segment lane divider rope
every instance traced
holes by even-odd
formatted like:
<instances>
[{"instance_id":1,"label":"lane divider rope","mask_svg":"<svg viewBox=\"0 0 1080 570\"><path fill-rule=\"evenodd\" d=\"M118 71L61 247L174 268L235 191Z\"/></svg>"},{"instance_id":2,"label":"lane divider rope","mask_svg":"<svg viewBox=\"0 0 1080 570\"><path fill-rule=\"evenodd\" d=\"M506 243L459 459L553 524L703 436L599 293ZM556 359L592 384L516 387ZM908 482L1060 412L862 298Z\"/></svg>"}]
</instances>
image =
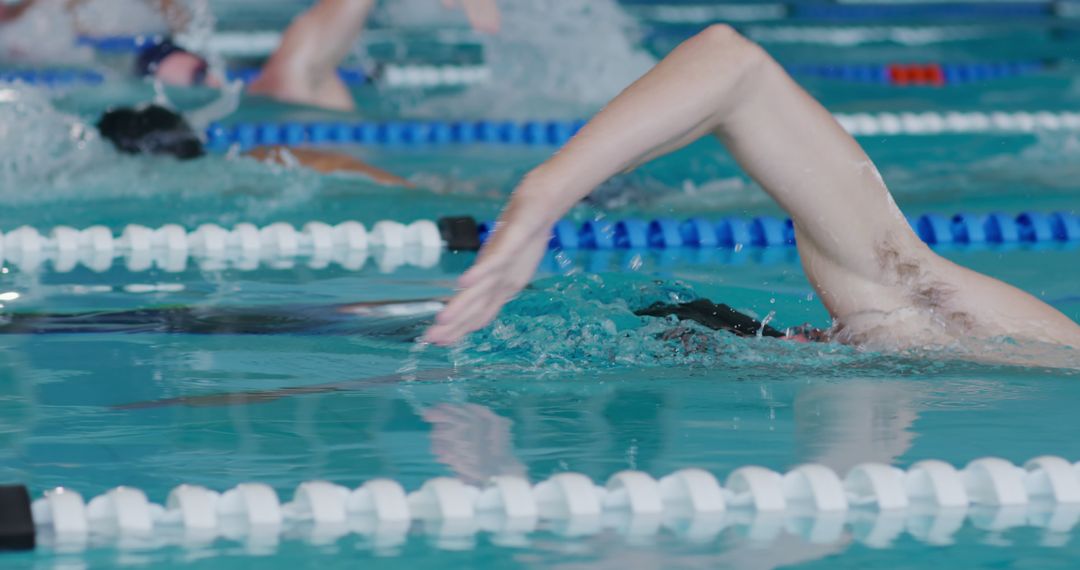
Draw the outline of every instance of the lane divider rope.
<instances>
[{"instance_id":1,"label":"lane divider rope","mask_svg":"<svg viewBox=\"0 0 1080 570\"><path fill-rule=\"evenodd\" d=\"M99 225L81 229L59 225L43 234L33 227L25 226L0 234L0 260L8 260L27 272L50 260L55 271L69 271L79 264L101 272L109 268L115 259L122 256L129 271L143 271L155 266L168 271L182 271L190 257L223 265L227 262L241 269L256 269L261 263L290 265L296 257L310 257L316 268L335 262L352 270L363 266L369 249L380 253L383 262L394 267L406 264L429 268L438 262L442 249L477 251L489 237L494 222L478 222L471 217L461 216L402 223L385 219L368 228L356 221L346 221L333 226L313 220L300 228L281 222L260 227L244 222L229 229L206 223L190 231L174 223L154 229L138 225L127 225L115 236L109 227ZM753 218L727 217L715 221L700 217L681 220L673 218L572 221L562 220L554 226L548 248L555 250L634 250L784 248L795 244L795 232L792 220L760 215ZM985 244L1080 244L1080 216L1067 212L1023 212L1017 215L960 213L949 217L932 213L908 219L918 236L931 246L977 246Z\"/></svg>"},{"instance_id":2,"label":"lane divider rope","mask_svg":"<svg viewBox=\"0 0 1080 570\"><path fill-rule=\"evenodd\" d=\"M338 75L346 85L357 86L376 80L382 85L395 88L464 86L489 82L491 78L491 70L485 65L411 65L385 64L378 67L374 75L370 75L362 68L339 68ZM95 86L106 82L106 77L103 73L92 70L58 69L21 69L0 71L0 83L21 83L34 86L55 89L79 86ZM229 80L240 80L246 84L258 77L260 68L239 68L227 70L226 75Z\"/></svg>"},{"instance_id":3,"label":"lane divider rope","mask_svg":"<svg viewBox=\"0 0 1080 570\"><path fill-rule=\"evenodd\" d=\"M1019 19L1035 19L1050 18L1057 15L1057 6L1066 2L1048 1L1044 2L961 2L894 4L812 4L802 3L790 4L788 17L792 20L814 22L818 21L843 22L906 20L929 18L936 20L948 19L968 21L975 19L1012 21Z\"/></svg>"},{"instance_id":4,"label":"lane divider rope","mask_svg":"<svg viewBox=\"0 0 1080 570\"><path fill-rule=\"evenodd\" d=\"M716 221L700 217L681 220L672 218L605 220L592 220L579 224L564 220L555 225L549 246L553 249L635 249L705 248L746 246L763 247L779 247L795 245L795 233L793 221L765 215L752 218L728 217ZM907 219L922 240L932 246L1027 243L1065 243L1080 242L1080 215L1068 212L1023 212L1015 215L1000 213L979 214L961 213L950 216L933 213ZM485 242L494 226L492 222L477 223L480 243Z\"/></svg>"},{"instance_id":5,"label":"lane divider rope","mask_svg":"<svg viewBox=\"0 0 1080 570\"><path fill-rule=\"evenodd\" d=\"M975 25L884 25L834 26L810 24L793 26L782 25L754 25L744 28L743 33L754 41L764 44L816 44L838 46L853 46L874 43L889 43L905 46L919 46L998 39L1014 41L1018 38L1032 38L1053 42L1067 40L1071 28L1064 26L1017 27L992 24Z\"/></svg>"},{"instance_id":6,"label":"lane divider rope","mask_svg":"<svg viewBox=\"0 0 1080 570\"><path fill-rule=\"evenodd\" d=\"M105 74L92 70L64 69L20 69L0 71L0 83L20 83L33 86L56 89L78 86L96 86L105 82Z\"/></svg>"},{"instance_id":7,"label":"lane divider rope","mask_svg":"<svg viewBox=\"0 0 1080 570\"><path fill-rule=\"evenodd\" d=\"M1059 1L998 3L978 2L925 2L896 5L888 4L800 4L784 3L726 4L719 5L701 3L695 4L627 6L632 13L648 21L666 24L701 25L717 22L760 22L785 20L859 22L868 21L909 20L918 18L947 19L988 19L1043 18L1054 16L1065 18L1080 16L1074 2Z\"/></svg>"},{"instance_id":8,"label":"lane divider rope","mask_svg":"<svg viewBox=\"0 0 1080 570\"><path fill-rule=\"evenodd\" d=\"M365 84L374 80L384 86L404 88L411 87L440 87L461 86L485 83L491 80L491 69L482 64L467 65L381 64L377 67L373 74L368 74L363 68L339 68L338 75L346 85L355 86ZM260 69L256 68L230 69L227 75L230 80L238 79L248 84L259 76Z\"/></svg>"},{"instance_id":9,"label":"lane divider rope","mask_svg":"<svg viewBox=\"0 0 1080 570\"><path fill-rule=\"evenodd\" d=\"M897 87L920 86L940 87L961 85L982 81L1025 76L1054 67L1050 61L1005 61L970 63L935 63L797 64L785 65L785 69L794 77L808 77ZM387 87L410 88L461 86L491 82L491 69L484 65L420 65L383 64L377 67L373 75L358 67L339 68L338 75L347 86L359 86L374 80ZM21 69L0 71L0 82L25 84L49 88L62 88L84 85L92 86L102 84L106 79L105 74L92 70L62 69ZM255 80L260 72L260 68L233 68L226 71L227 79L249 83Z\"/></svg>"},{"instance_id":10,"label":"lane divider rope","mask_svg":"<svg viewBox=\"0 0 1080 570\"><path fill-rule=\"evenodd\" d=\"M562 146L585 124L585 120L513 121L480 120L476 121L422 121L403 120L380 122L241 122L209 125L207 132L207 148L222 153L237 144L242 150L264 145L292 146L330 144L353 144L399 146L455 144L488 144ZM1080 131L1080 112L1052 111L975 111L971 112L927 112L834 114L837 120L853 136L921 136L951 134L1018 134L1063 131Z\"/></svg>"},{"instance_id":11,"label":"lane divider rope","mask_svg":"<svg viewBox=\"0 0 1080 570\"><path fill-rule=\"evenodd\" d=\"M33 271L49 260L55 271L66 272L81 264L97 272L109 269L116 258L123 257L128 271L143 271L156 267L170 273L185 270L189 257L198 258L205 269L231 267L243 270L253 270L264 264L274 267L291 267L297 257L309 257L308 265L317 269L334 262L346 269L357 270L364 265L370 253L374 255L382 271L392 270L405 264L429 268L438 262L444 245L439 228L430 220L421 220L406 224L382 220L368 228L353 220L332 226L321 222L309 222L299 230L287 223L274 223L261 227L242 222L229 229L213 224L203 224L190 232L178 224L167 224L155 229L137 225L127 225L117 236L106 226L92 226L81 230L66 226L58 226L42 234L32 227L24 226L0 235L0 258L12 262L24 271Z\"/></svg>"},{"instance_id":12,"label":"lane divider rope","mask_svg":"<svg viewBox=\"0 0 1080 570\"><path fill-rule=\"evenodd\" d=\"M910 21L920 19L963 21L1004 22L1058 18L1066 20L1080 16L1074 2L1058 0L1035 2L970 2L891 4L821 4L787 3L717 6L713 4L633 7L633 11L643 17L665 23L701 25L720 21L733 22L776 21L861 23L866 22ZM238 57L249 57L269 54L280 44L281 31L220 31L213 34L206 43L211 51ZM135 52L160 42L164 36L150 34L127 36L81 36L77 43L103 52L120 53ZM466 37L444 29L448 38L459 42Z\"/></svg>"},{"instance_id":13,"label":"lane divider rope","mask_svg":"<svg viewBox=\"0 0 1080 570\"><path fill-rule=\"evenodd\" d=\"M182 34L172 37L174 41L184 48L238 58L250 58L270 55L280 44L282 33L280 29L266 30L217 30L207 38L197 37L187 37ZM101 52L118 53L132 53L160 43L166 36L153 34L139 35L85 36L79 38L78 43ZM474 32L465 29L448 27L423 31L425 39L445 45L464 46L479 46L483 43ZM364 42L370 44L392 43L400 46L408 42L409 36L393 30L372 29L365 31Z\"/></svg>"},{"instance_id":14,"label":"lane divider rope","mask_svg":"<svg viewBox=\"0 0 1080 570\"><path fill-rule=\"evenodd\" d=\"M459 545L480 532L491 533L493 545L546 528L568 536L590 536L612 527L631 537L652 536L667 530L698 542L713 540L727 525L745 526L753 540L773 540L785 529L819 544L841 540L847 526L864 543L885 547L906 530L917 539L934 544L947 544L967 519L992 531L1029 526L1065 534L1080 522L1080 465L1055 456L1039 456L1018 466L996 457L977 458L961 469L939 460L921 460L905 470L884 463L863 463L842 475L820 464L801 464L783 474L757 465L734 469L722 483L706 469L685 468L657 480L643 471L619 471L600 486L580 473L562 472L534 485L520 476L495 476L480 488L446 476L429 479L411 493L393 479L373 479L354 489L323 481L308 481L297 486L290 501L284 503L269 485L250 481L220 493L197 485L178 485L161 504L152 503L141 489L117 487L87 501L74 489L58 486L32 501L25 485L7 486L0 493L0 540L28 549L41 537L68 550L86 547L90 536L99 545L102 538L178 537L180 541L207 543L220 536L237 540L263 540L273 543L281 536L306 535L325 544L351 533L372 537L385 548L404 544L413 525L421 522L426 532Z\"/></svg>"},{"instance_id":15,"label":"lane divider rope","mask_svg":"<svg viewBox=\"0 0 1080 570\"><path fill-rule=\"evenodd\" d=\"M955 63L928 63L910 64L900 63L878 64L802 64L784 65L788 73L796 77L810 77L898 87L921 86L943 87L968 84L981 81L1019 77L1033 74L1053 67L1050 61L1009 61L1003 62Z\"/></svg>"}]
</instances>

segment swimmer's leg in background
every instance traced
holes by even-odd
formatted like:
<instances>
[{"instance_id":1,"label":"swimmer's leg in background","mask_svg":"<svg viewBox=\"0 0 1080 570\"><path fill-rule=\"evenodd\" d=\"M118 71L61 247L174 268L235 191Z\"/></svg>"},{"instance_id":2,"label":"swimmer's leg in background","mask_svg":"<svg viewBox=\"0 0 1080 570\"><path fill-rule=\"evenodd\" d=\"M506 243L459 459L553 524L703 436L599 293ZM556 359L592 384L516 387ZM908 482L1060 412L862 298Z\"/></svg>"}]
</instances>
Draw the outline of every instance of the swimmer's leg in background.
<instances>
[{"instance_id":1,"label":"swimmer's leg in background","mask_svg":"<svg viewBox=\"0 0 1080 570\"><path fill-rule=\"evenodd\" d=\"M249 87L249 93L265 95L285 102L309 105L344 111L355 111L355 102L352 95L337 73L338 66L347 55L359 36L375 3L374 0L320 0L316 5L295 18L283 35L281 43L263 68L259 76Z\"/></svg>"},{"instance_id":2,"label":"swimmer's leg in background","mask_svg":"<svg viewBox=\"0 0 1080 570\"><path fill-rule=\"evenodd\" d=\"M320 0L317 4L296 18L284 33L281 43L264 67L259 77L249 86L249 92L269 96L282 101L345 111L355 111L355 102L349 90L337 75L337 69L359 37L375 4L375 0ZM447 8L462 8L474 29L486 33L496 33L500 27L500 15L495 0L442 0Z\"/></svg>"}]
</instances>

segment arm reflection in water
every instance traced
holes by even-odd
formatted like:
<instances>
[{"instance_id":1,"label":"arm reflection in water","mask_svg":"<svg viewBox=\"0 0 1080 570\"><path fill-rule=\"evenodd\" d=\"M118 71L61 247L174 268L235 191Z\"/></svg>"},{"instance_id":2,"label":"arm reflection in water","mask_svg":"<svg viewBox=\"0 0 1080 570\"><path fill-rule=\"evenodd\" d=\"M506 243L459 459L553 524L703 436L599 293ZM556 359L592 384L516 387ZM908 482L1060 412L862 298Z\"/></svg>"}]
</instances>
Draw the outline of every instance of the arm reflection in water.
<instances>
[{"instance_id":1,"label":"arm reflection in water","mask_svg":"<svg viewBox=\"0 0 1080 570\"><path fill-rule=\"evenodd\" d=\"M569 468L600 479L612 473L614 449L627 449L624 467L656 473L677 428L669 409L680 405L670 397L678 394L652 384L645 389L619 384L576 386L572 398L551 397L552 393L515 395L511 401L491 401L491 395L475 394L421 401L414 392L419 387L481 373L486 376L499 372L499 365L485 365L482 370L444 368L415 371L313 385L174 398L119 405L113 409L130 410L176 406L198 407L227 406L241 410L245 405L270 402L284 398L397 386L415 414L430 425L429 439L433 457L467 483L480 484L495 475L526 475L526 465L514 454L514 422L492 409L517 408L516 419L528 449L554 449L568 445L575 453L559 458L569 460ZM812 383L801 387L793 400L796 461L821 463L842 474L858 463L873 461L892 464L907 451L912 442L911 425L917 417L912 404L917 386L870 379ZM729 529L720 534L724 549L678 554L680 565L708 567L729 564L742 568L769 569L820 558L844 550L853 538L847 533L825 544L814 544L795 534L782 532L770 541L770 549L741 536L738 528L746 523L732 513L723 524ZM652 553L627 552L613 543L606 549L607 542L623 539L604 535L593 538L591 544L606 550L605 565L639 564ZM542 456L529 459L535 475L542 477L565 468L546 464ZM536 546L555 555L561 546L538 541ZM655 555L657 564L670 560L670 552ZM374 311L372 306L356 306L349 313ZM238 330L236 315L230 315L228 329Z\"/></svg>"},{"instance_id":2,"label":"arm reflection in water","mask_svg":"<svg viewBox=\"0 0 1080 570\"><path fill-rule=\"evenodd\" d=\"M486 483L492 476L505 475L525 476L526 468L514 454L511 429L513 423L510 419L500 416L485 406L473 403L456 404L441 403L422 410L422 418L432 426L430 437L433 453L439 462L451 468L457 477L470 484L476 485Z\"/></svg>"},{"instance_id":3,"label":"arm reflection in water","mask_svg":"<svg viewBox=\"0 0 1080 570\"><path fill-rule=\"evenodd\" d=\"M842 477L853 465L868 462L892 464L908 451L914 438L910 428L917 417L913 404L916 387L875 380L854 380L827 384L821 383L806 386L793 398L797 463L819 463L832 469ZM816 524L810 517L794 518L789 514L749 513L745 517L730 511L724 514L723 530L700 548L625 549L626 538L602 534L590 540L590 545L604 555L585 562L560 562L567 550L561 542L539 542L534 545L546 552L534 566L566 570L680 567L685 568L737 568L741 570L772 570L826 558L846 550L856 538L848 527L833 540L815 542L795 532L799 520L806 525ZM778 526L779 530L763 543L750 527ZM849 513L817 515L824 518L839 517L845 520Z\"/></svg>"},{"instance_id":4,"label":"arm reflection in water","mask_svg":"<svg viewBox=\"0 0 1080 570\"><path fill-rule=\"evenodd\" d=\"M516 418L530 449L551 449L566 445L588 448L586 454L575 448L570 468L600 479L612 472L611 464L602 462L615 447L641 447L641 458L625 466L655 473L678 426L667 408L679 405L669 392L651 387L646 392L631 386L607 386L602 390L574 391L574 398L564 401L545 390L541 401L527 394L499 403L481 394L431 398L415 393L415 389L449 379L460 379L474 372L467 369L434 369L312 386L171 399L117 406L125 410L174 406L229 406L240 410L249 404L270 402L282 398L396 386L414 413L430 425L429 439L433 457L466 483L481 484L494 475L527 475L527 467L514 453L514 421L495 411L509 405L519 409ZM919 387L871 379L805 385L793 399L795 463L818 462L842 475L855 464L871 461L892 464L907 452L914 438L910 428L917 417L913 404ZM765 544L753 537L750 527L761 521L750 521L731 511L707 550L649 552L623 549L626 538L603 533L589 539L589 547L603 552L601 567L648 566L650 556L658 567L675 559L681 567L712 568L722 566L766 570L818 559L843 551L854 539L849 528L825 543L815 543L796 533L782 514L764 523L780 526ZM538 539L534 542L544 566L559 565L566 544ZM657 413L649 415L634 407L646 393ZM529 461L534 471L550 474L535 458ZM566 444L566 431L574 432L573 443ZM656 439L652 444L642 446L645 435Z\"/></svg>"}]
</instances>

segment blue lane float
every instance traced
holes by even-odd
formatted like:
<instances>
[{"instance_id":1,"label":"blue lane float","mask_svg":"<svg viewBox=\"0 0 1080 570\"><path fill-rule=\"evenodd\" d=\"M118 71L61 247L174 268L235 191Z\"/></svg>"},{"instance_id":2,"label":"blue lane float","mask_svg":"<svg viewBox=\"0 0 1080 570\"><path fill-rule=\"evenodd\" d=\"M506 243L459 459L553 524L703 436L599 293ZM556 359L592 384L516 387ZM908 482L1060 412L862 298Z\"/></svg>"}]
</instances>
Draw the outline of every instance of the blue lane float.
<instances>
[{"instance_id":1,"label":"blue lane float","mask_svg":"<svg viewBox=\"0 0 1080 570\"><path fill-rule=\"evenodd\" d=\"M0 82L7 83L21 83L38 87L55 88L62 88L83 85L101 85L105 80L105 76L101 73L91 70L51 69L21 69L0 71Z\"/></svg>"},{"instance_id":2,"label":"blue lane float","mask_svg":"<svg viewBox=\"0 0 1080 570\"><path fill-rule=\"evenodd\" d=\"M564 219L554 225L549 245L550 249L577 250L656 250L686 248L791 247L796 243L795 229L792 220L766 216L749 218L730 217L714 220L698 217L681 220L666 218L649 219L637 218L588 220L580 224ZM983 244L1027 244L1080 243L1080 216L1071 212L1056 212L1048 213L1027 211L1018 214L992 213L984 214L960 213L953 215L929 213L908 220L921 240L932 246L975 246ZM469 232L476 232L476 243L481 246L490 236L495 222L485 221L466 226ZM459 241L460 236L449 236L444 233L444 241Z\"/></svg>"},{"instance_id":3,"label":"blue lane float","mask_svg":"<svg viewBox=\"0 0 1080 570\"><path fill-rule=\"evenodd\" d=\"M160 35L142 35L128 36L118 35L116 36L80 36L77 41L78 45L89 47L97 51L107 53L135 53L160 43L166 38Z\"/></svg>"},{"instance_id":4,"label":"blue lane float","mask_svg":"<svg viewBox=\"0 0 1080 570\"><path fill-rule=\"evenodd\" d=\"M880 63L858 64L792 64L784 67L794 77L807 77L875 85L901 87L930 85L939 87L961 85L985 81L1027 76L1053 68L1055 64L1051 61L1024 60L1018 61L939 63L904 64Z\"/></svg>"},{"instance_id":5,"label":"blue lane float","mask_svg":"<svg viewBox=\"0 0 1080 570\"><path fill-rule=\"evenodd\" d=\"M865 23L893 23L917 20L923 20L1012 22L1017 20L1068 19L1073 11L1062 7L1070 2L1036 1L985 2L924 2L893 4L850 4L791 2L776 3L774 9L768 10L769 20L812 23L823 22L860 24ZM151 34L130 36L83 36L78 39L78 44L90 47L98 51L112 53L134 53L161 41L164 36ZM266 31L226 33L232 43L266 45ZM724 19L713 12L705 11L701 20L692 23L703 24ZM277 43L275 37L270 45Z\"/></svg>"},{"instance_id":6,"label":"blue lane float","mask_svg":"<svg viewBox=\"0 0 1080 570\"><path fill-rule=\"evenodd\" d=\"M362 85L368 82L370 79L369 75L362 69L358 68L338 68L338 77L347 85L352 86ZM250 83L258 77L261 71L261 68L234 68L226 71L226 76L230 81L235 80L239 80L246 84Z\"/></svg>"},{"instance_id":7,"label":"blue lane float","mask_svg":"<svg viewBox=\"0 0 1080 570\"><path fill-rule=\"evenodd\" d=\"M793 21L820 22L855 22L888 21L924 19L947 20L1004 20L1049 18L1055 16L1055 4L1051 2L1008 2L974 3L956 3L869 4L798 3L790 5L788 9L789 19Z\"/></svg>"},{"instance_id":8,"label":"blue lane float","mask_svg":"<svg viewBox=\"0 0 1080 570\"><path fill-rule=\"evenodd\" d=\"M292 122L236 123L228 126L217 124L209 126L206 135L208 149L223 152L237 144L243 149L266 145L331 144L358 144L400 146L431 144L470 144L477 143L519 145L558 146L567 142L585 123L581 120L527 121L523 122L479 120L475 121L417 121L300 123Z\"/></svg>"},{"instance_id":9,"label":"blue lane float","mask_svg":"<svg viewBox=\"0 0 1080 570\"><path fill-rule=\"evenodd\" d=\"M951 63L895 64L890 63L828 64L819 63L786 65L785 69L793 76L803 78L814 78L874 85L901 87L930 85L939 87L963 85L977 82L1026 76L1053 68L1058 63L1053 60L1040 61L1018 61ZM17 82L51 88L81 85L93 86L103 83L106 78L104 74L93 70L59 69L19 69L0 71L0 82ZM543 123L529 123L522 130L509 132L509 137L524 140L542 141L552 137ZM375 78L360 68L339 68L338 75L347 86L356 87L372 82ZM234 68L226 71L226 79L250 83L258 77L260 68ZM487 126L486 138L496 139L500 137L499 125ZM564 129L570 125L559 124L557 128ZM463 133L467 137L476 133Z\"/></svg>"},{"instance_id":10,"label":"blue lane float","mask_svg":"<svg viewBox=\"0 0 1080 570\"><path fill-rule=\"evenodd\" d=\"M455 144L479 144L541 146L562 146L586 124L584 120L511 121L482 119L473 121L439 121L396 120L381 122L243 122L210 125L206 133L207 149L223 153L237 144L242 151L261 145L346 144L401 146ZM925 136L947 134L1029 135L1037 131L1080 131L1080 112L1039 110L1025 111L986 110L982 111L913 112L834 114L837 120L852 136L877 136L886 135Z\"/></svg>"}]
</instances>

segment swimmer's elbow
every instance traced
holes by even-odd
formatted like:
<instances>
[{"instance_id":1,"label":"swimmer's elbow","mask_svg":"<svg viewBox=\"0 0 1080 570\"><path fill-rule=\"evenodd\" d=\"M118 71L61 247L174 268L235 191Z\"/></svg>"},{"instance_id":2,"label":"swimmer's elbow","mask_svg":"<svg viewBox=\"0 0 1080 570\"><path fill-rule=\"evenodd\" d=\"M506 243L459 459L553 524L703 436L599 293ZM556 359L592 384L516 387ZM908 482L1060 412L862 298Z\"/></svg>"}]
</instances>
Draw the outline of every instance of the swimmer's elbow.
<instances>
[{"instance_id":1,"label":"swimmer's elbow","mask_svg":"<svg viewBox=\"0 0 1080 570\"><path fill-rule=\"evenodd\" d=\"M706 28L680 46L686 49L704 73L715 81L718 89L726 91L755 77L767 68L779 66L770 65L772 59L761 46L745 38L731 27L723 24L715 24Z\"/></svg>"},{"instance_id":2,"label":"swimmer's elbow","mask_svg":"<svg viewBox=\"0 0 1080 570\"><path fill-rule=\"evenodd\" d=\"M714 24L709 26L685 43L689 48L699 53L702 60L724 66L724 73L730 73L734 70L738 75L754 72L764 66L770 59L767 53L757 44L741 35L731 26L724 24Z\"/></svg>"},{"instance_id":3,"label":"swimmer's elbow","mask_svg":"<svg viewBox=\"0 0 1080 570\"><path fill-rule=\"evenodd\" d=\"M748 41L731 26L726 24L713 24L708 26L693 37L690 41L707 43L715 48L719 48L730 47Z\"/></svg>"}]
</instances>

